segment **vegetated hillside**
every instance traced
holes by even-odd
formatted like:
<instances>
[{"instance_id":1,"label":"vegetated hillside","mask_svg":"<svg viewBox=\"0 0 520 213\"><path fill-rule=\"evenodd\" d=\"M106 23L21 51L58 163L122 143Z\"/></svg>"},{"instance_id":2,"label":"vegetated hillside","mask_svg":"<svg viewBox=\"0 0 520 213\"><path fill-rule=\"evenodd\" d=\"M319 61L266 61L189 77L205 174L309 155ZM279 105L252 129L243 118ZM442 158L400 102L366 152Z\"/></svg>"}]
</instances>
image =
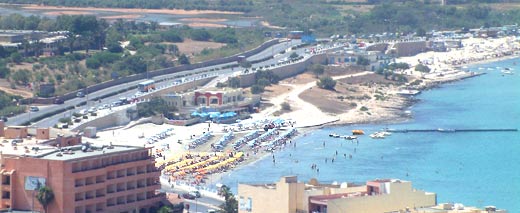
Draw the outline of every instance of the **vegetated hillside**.
<instances>
[{"instance_id":1,"label":"vegetated hillside","mask_svg":"<svg viewBox=\"0 0 520 213\"><path fill-rule=\"evenodd\" d=\"M230 28L218 29L194 29L187 26L170 30L163 30L157 29L157 23L137 23L130 21L117 20L110 25L102 19L98 19L94 16L73 16L65 15L59 16L55 19L42 18L35 16L25 17L18 14L12 14L7 16L0 16L0 29L57 31L64 30L69 31L64 41L59 43L51 56L43 56L43 46L41 42L24 42L21 46L22 50L0 47L0 79L5 79L9 82L11 89L23 88L34 82L36 85L49 83L55 85L57 91L53 94L37 94L43 97L53 96L80 89L92 84L98 83L111 79L179 65L187 64L204 60L224 57L256 47L266 40L261 30L253 29ZM198 52L182 52L176 44L185 43L193 47L197 42L214 43L217 50L212 49L207 46L200 48Z\"/></svg>"},{"instance_id":2,"label":"vegetated hillside","mask_svg":"<svg viewBox=\"0 0 520 213\"><path fill-rule=\"evenodd\" d=\"M253 7L253 0L221 0L217 1L213 0L143 0L67 0L0 0L0 2L5 3L28 4L39 4L57 6L92 7L105 7L128 8L136 8L157 9L161 8L195 10L211 10L234 11L249 12Z\"/></svg>"},{"instance_id":3,"label":"vegetated hillside","mask_svg":"<svg viewBox=\"0 0 520 213\"><path fill-rule=\"evenodd\" d=\"M134 8L157 8L211 10L238 11L246 12L246 16L264 17L271 25L283 27L289 30L296 30L313 31L317 34L324 35L350 33L408 32L414 32L419 29L428 31L430 30L470 28L485 26L493 26L517 23L520 19L520 0L449 0L447 6L440 6L440 0L224 0L179 0L175 1L167 0L62 0L0 0L5 3L29 3L49 5L72 6L78 6Z\"/></svg>"}]
</instances>

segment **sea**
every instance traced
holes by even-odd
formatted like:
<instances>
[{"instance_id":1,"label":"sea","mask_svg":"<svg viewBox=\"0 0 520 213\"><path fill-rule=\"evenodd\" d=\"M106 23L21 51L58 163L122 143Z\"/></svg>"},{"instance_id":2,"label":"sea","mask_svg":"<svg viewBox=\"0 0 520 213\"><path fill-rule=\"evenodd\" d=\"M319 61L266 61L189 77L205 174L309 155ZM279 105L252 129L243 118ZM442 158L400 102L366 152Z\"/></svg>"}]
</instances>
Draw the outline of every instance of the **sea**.
<instances>
[{"instance_id":1,"label":"sea","mask_svg":"<svg viewBox=\"0 0 520 213\"><path fill-rule=\"evenodd\" d=\"M394 123L339 126L327 127L302 134L282 150L274 153L275 163L271 155L251 164L225 174L220 180L212 180L229 186L236 194L238 183L272 183L278 181L281 176L297 175L299 180L304 181L315 178L323 182L345 182L364 183L368 180L392 178L412 181L413 188L437 193L438 203L450 202L479 207L491 205L507 210L512 213L520 213L520 132L420 132L394 133L384 139L373 139L366 135L359 137L359 143L352 143L343 139L328 137L330 133L348 135L354 129L362 129L368 134L385 129L479 129L520 128L520 59L510 59L501 61L464 67L468 70L486 73L483 75L445 84L423 92L415 97L419 101L409 108L413 117L406 122ZM515 73L510 75L500 72L507 67ZM319 169L319 173L310 168L315 163Z\"/></svg>"}]
</instances>

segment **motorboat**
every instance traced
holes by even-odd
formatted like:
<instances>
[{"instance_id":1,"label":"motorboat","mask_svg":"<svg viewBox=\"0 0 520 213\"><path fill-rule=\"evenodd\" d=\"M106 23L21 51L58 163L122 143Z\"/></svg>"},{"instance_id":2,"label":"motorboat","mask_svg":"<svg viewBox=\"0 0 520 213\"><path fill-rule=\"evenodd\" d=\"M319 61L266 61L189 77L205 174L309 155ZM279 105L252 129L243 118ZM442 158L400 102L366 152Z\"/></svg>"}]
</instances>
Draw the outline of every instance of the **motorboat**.
<instances>
[{"instance_id":1,"label":"motorboat","mask_svg":"<svg viewBox=\"0 0 520 213\"><path fill-rule=\"evenodd\" d=\"M355 135L364 135L364 131L362 130L352 130L352 134Z\"/></svg>"},{"instance_id":2,"label":"motorboat","mask_svg":"<svg viewBox=\"0 0 520 213\"><path fill-rule=\"evenodd\" d=\"M356 140L357 138L357 136L348 136L344 138L347 140Z\"/></svg>"},{"instance_id":3,"label":"motorboat","mask_svg":"<svg viewBox=\"0 0 520 213\"><path fill-rule=\"evenodd\" d=\"M376 132L374 133L369 135L371 138L376 139L384 139L385 137L385 135L381 132Z\"/></svg>"},{"instance_id":4,"label":"motorboat","mask_svg":"<svg viewBox=\"0 0 520 213\"><path fill-rule=\"evenodd\" d=\"M329 137L338 138L340 137L340 135L335 133L331 133L330 135L329 133Z\"/></svg>"},{"instance_id":5,"label":"motorboat","mask_svg":"<svg viewBox=\"0 0 520 213\"><path fill-rule=\"evenodd\" d=\"M500 72L504 74L512 75L515 73L510 70L503 70Z\"/></svg>"}]
</instances>

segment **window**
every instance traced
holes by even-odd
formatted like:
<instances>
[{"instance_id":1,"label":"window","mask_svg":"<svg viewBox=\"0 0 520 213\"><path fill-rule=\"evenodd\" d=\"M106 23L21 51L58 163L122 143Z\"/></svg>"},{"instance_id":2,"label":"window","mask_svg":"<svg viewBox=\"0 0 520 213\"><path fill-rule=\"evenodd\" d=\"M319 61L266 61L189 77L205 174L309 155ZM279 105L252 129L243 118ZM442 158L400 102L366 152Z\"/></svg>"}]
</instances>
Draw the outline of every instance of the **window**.
<instances>
[{"instance_id":1,"label":"window","mask_svg":"<svg viewBox=\"0 0 520 213\"><path fill-rule=\"evenodd\" d=\"M216 98L212 98L210 104L218 104L219 100Z\"/></svg>"}]
</instances>

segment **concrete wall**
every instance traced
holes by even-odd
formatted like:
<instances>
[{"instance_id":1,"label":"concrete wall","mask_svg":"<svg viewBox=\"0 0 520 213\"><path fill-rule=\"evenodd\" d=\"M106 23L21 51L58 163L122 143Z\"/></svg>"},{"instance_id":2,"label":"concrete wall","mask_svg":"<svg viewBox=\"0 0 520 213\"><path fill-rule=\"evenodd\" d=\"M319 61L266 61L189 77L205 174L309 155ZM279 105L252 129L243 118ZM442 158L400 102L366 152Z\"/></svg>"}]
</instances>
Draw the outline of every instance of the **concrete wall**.
<instances>
[{"instance_id":1,"label":"concrete wall","mask_svg":"<svg viewBox=\"0 0 520 213\"><path fill-rule=\"evenodd\" d=\"M209 77L211 78L206 78L193 81L174 86L154 92L143 96L139 98L142 99L149 99L153 97L160 97L163 95L173 93L182 93L186 91L192 90L197 88L197 87L205 85L212 81L212 80L217 77Z\"/></svg>"},{"instance_id":2,"label":"concrete wall","mask_svg":"<svg viewBox=\"0 0 520 213\"><path fill-rule=\"evenodd\" d=\"M324 64L326 61L326 54L321 54L319 55L314 55L304 61L283 66L275 68L270 70L281 79L283 79L295 76L304 72L308 66L319 63ZM240 80L240 87L248 87L253 85L256 81L255 77L255 73L251 73L239 76Z\"/></svg>"},{"instance_id":3,"label":"concrete wall","mask_svg":"<svg viewBox=\"0 0 520 213\"><path fill-rule=\"evenodd\" d=\"M99 130L111 127L125 125L129 123L132 119L132 118L129 113L126 112L129 110L137 110L137 106L133 104L133 106L116 111L105 116L99 116L99 114L96 118L82 124L72 129L75 131L80 131L87 127L95 127Z\"/></svg>"},{"instance_id":4,"label":"concrete wall","mask_svg":"<svg viewBox=\"0 0 520 213\"><path fill-rule=\"evenodd\" d=\"M427 207L436 205L436 195L432 193L426 193L422 191L412 189L411 182L404 182L400 183L392 183L391 185L390 194L377 195L373 196L354 197L348 198L336 199L328 201L327 206L328 207L327 212L332 213L341 213L346 211L351 212L376 213L397 211L399 210L403 210L408 207L412 209L415 207Z\"/></svg>"}]
</instances>

